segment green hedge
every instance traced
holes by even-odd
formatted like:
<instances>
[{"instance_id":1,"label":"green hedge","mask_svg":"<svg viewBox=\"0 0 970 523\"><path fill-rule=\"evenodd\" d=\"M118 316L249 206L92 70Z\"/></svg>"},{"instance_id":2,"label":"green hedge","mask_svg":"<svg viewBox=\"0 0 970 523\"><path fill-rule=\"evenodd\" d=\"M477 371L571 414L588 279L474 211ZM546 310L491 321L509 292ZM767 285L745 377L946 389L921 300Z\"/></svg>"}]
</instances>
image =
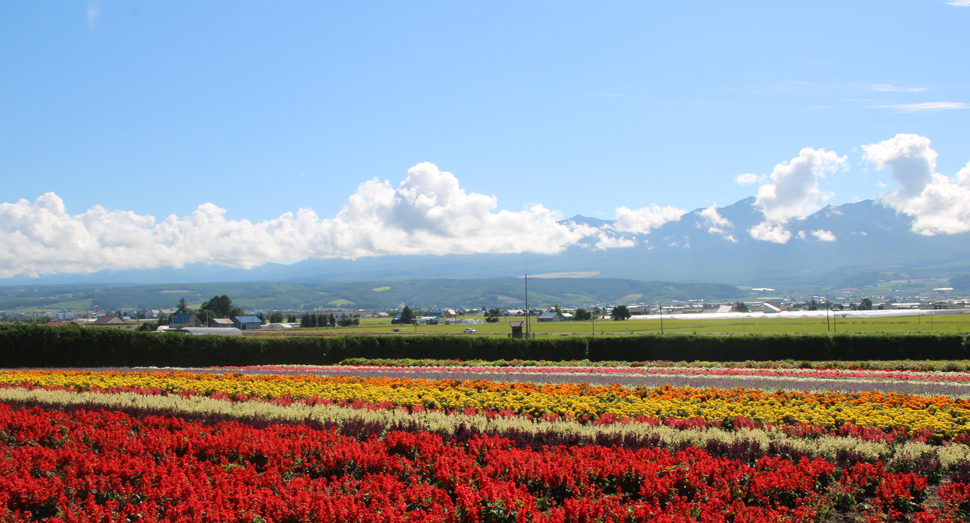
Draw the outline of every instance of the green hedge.
<instances>
[{"instance_id":1,"label":"green hedge","mask_svg":"<svg viewBox=\"0 0 970 523\"><path fill-rule=\"evenodd\" d=\"M682 361L771 361L791 359L795 360L818 361L896 360L905 359L919 360L970 359L970 346L964 336L951 334L855 334L833 335L818 334L796 335L774 335L713 336L680 335L612 338L591 343L588 358L592 361L638 361L659 360Z\"/></svg>"},{"instance_id":2,"label":"green hedge","mask_svg":"<svg viewBox=\"0 0 970 523\"><path fill-rule=\"evenodd\" d=\"M678 335L582 338L578 337L526 340L481 336L407 336L403 335L268 338L254 337L191 336L174 333L148 333L89 327L51 327L29 324L0 325L0 368L42 367L115 367L152 366L192 367L279 364L333 364L348 358L418 359L547 360L635 361L658 360L683 361L766 361L790 359L816 361L875 360L970 360L970 345L964 336L923 334L694 336Z\"/></svg>"}]
</instances>

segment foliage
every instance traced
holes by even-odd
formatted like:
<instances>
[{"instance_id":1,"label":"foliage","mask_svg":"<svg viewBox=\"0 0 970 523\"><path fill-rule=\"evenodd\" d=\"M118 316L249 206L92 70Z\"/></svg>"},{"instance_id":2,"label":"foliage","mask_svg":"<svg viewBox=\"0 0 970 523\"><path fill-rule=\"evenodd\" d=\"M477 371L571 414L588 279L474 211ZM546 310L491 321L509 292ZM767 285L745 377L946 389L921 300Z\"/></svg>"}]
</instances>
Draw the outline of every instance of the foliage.
<instances>
[{"instance_id":1,"label":"foliage","mask_svg":"<svg viewBox=\"0 0 970 523\"><path fill-rule=\"evenodd\" d=\"M353 318L345 316L337 320L337 325L342 327L359 326L359 318Z\"/></svg>"},{"instance_id":2,"label":"foliage","mask_svg":"<svg viewBox=\"0 0 970 523\"><path fill-rule=\"evenodd\" d=\"M863 298L858 307L858 310L872 310L873 306L873 302L868 298Z\"/></svg>"},{"instance_id":3,"label":"foliage","mask_svg":"<svg viewBox=\"0 0 970 523\"><path fill-rule=\"evenodd\" d=\"M185 313L190 312L190 310L184 297L179 300L176 310L176 313Z\"/></svg>"},{"instance_id":4,"label":"foliage","mask_svg":"<svg viewBox=\"0 0 970 523\"><path fill-rule=\"evenodd\" d=\"M964 275L955 276L950 279L948 285L956 290L970 290L970 274L962 274Z\"/></svg>"},{"instance_id":5,"label":"foliage","mask_svg":"<svg viewBox=\"0 0 970 523\"><path fill-rule=\"evenodd\" d=\"M581 308L575 311L574 317L574 321L590 321L594 315L589 311L585 309Z\"/></svg>"},{"instance_id":6,"label":"foliage","mask_svg":"<svg viewBox=\"0 0 970 523\"><path fill-rule=\"evenodd\" d=\"M630 318L632 315L629 310L625 305L620 305L615 307L611 311L611 318L615 321L625 320Z\"/></svg>"},{"instance_id":7,"label":"foliage","mask_svg":"<svg viewBox=\"0 0 970 523\"><path fill-rule=\"evenodd\" d=\"M485 312L484 316L487 323L498 323L500 320L502 314L500 309L496 308L491 308Z\"/></svg>"},{"instance_id":8,"label":"foliage","mask_svg":"<svg viewBox=\"0 0 970 523\"><path fill-rule=\"evenodd\" d=\"M667 335L616 337L562 337L523 340L500 337L438 335L418 336L383 335L364 336L268 338L262 337L187 336L171 333L148 333L86 327L51 327L29 324L0 325L0 359L6 367L120 367L153 366L191 367L221 365L292 364L333 364L348 358L396 358L540 360L641 361L647 360L692 361L766 361L791 359L799 361L848 361L918 359L970 360L970 348L964 335L946 334L884 334L701 336Z\"/></svg>"},{"instance_id":9,"label":"foliage","mask_svg":"<svg viewBox=\"0 0 970 523\"><path fill-rule=\"evenodd\" d=\"M734 312L746 313L750 311L748 307L745 303L741 301L738 301L734 303L732 310Z\"/></svg>"},{"instance_id":10,"label":"foliage","mask_svg":"<svg viewBox=\"0 0 970 523\"><path fill-rule=\"evenodd\" d=\"M399 323L404 324L409 324L413 323L416 318L413 313L409 306L405 305L404 309L402 311L400 316Z\"/></svg>"}]
</instances>

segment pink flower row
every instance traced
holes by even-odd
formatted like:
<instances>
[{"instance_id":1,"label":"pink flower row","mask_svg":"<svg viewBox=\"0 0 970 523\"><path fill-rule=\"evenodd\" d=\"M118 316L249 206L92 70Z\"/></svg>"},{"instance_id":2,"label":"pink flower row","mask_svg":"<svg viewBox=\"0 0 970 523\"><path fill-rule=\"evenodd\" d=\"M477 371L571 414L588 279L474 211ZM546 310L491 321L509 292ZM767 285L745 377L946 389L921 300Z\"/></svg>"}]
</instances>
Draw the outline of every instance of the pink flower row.
<instances>
[{"instance_id":1,"label":"pink flower row","mask_svg":"<svg viewBox=\"0 0 970 523\"><path fill-rule=\"evenodd\" d=\"M569 374L636 375L656 374L667 375L786 377L833 379L882 379L889 380L970 383L970 373L952 372L865 370L817 369L765 369L743 368L699 368L665 367L638 368L634 367L619 368L613 367L494 367L432 366L411 367L367 365L363 366L336 365L307 367L293 366L272 366L218 367L219 370L240 370L291 371L303 368L317 370L326 369L380 371L405 371L415 373L451 372L462 373Z\"/></svg>"}]
</instances>

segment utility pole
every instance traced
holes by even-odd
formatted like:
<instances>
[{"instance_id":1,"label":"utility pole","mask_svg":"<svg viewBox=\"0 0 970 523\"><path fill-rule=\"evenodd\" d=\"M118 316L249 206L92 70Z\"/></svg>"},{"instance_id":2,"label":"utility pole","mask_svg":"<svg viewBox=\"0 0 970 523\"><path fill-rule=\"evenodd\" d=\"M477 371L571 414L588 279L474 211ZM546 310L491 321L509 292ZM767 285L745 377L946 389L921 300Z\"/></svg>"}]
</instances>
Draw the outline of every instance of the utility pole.
<instances>
[{"instance_id":1,"label":"utility pole","mask_svg":"<svg viewBox=\"0 0 970 523\"><path fill-rule=\"evenodd\" d=\"M661 334L664 334L663 321L663 311L662 302L659 303L660 317L660 322Z\"/></svg>"},{"instance_id":2,"label":"utility pole","mask_svg":"<svg viewBox=\"0 0 970 523\"><path fill-rule=\"evenodd\" d=\"M830 326L829 323L829 301L827 297L826 298L826 316L827 328L827 332L831 332Z\"/></svg>"},{"instance_id":3,"label":"utility pole","mask_svg":"<svg viewBox=\"0 0 970 523\"><path fill-rule=\"evenodd\" d=\"M526 263L525 282L525 287L526 325L526 339L530 339L530 316L531 312L529 308L528 301L528 269Z\"/></svg>"}]
</instances>

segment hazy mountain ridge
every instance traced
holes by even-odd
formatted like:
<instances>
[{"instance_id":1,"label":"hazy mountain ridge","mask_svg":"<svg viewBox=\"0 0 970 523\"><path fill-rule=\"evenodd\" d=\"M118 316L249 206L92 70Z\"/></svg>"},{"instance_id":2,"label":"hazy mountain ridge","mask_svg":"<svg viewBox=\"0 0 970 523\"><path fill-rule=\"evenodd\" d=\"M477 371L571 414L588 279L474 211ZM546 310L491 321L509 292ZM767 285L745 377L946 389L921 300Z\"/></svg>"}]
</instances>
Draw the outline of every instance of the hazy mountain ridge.
<instances>
[{"instance_id":1,"label":"hazy mountain ridge","mask_svg":"<svg viewBox=\"0 0 970 523\"><path fill-rule=\"evenodd\" d=\"M65 308L86 309L98 305L104 312L119 309L166 309L174 307L182 297L192 306L217 295L228 294L237 306L267 310L280 309L302 310L319 308L354 307L367 309L396 307L407 304L413 307L453 307L457 308L488 307L525 308L525 281L521 278L495 278L490 279L452 280L448 279L309 284L299 283L221 283L101 287L87 286L39 286L26 289L0 288L0 309L32 308L50 310ZM616 279L543 278L529 281L529 306L547 307L557 304L568 306L598 304L684 300L699 298L726 300L742 298L748 293L730 285L632 281Z\"/></svg>"}]
</instances>

